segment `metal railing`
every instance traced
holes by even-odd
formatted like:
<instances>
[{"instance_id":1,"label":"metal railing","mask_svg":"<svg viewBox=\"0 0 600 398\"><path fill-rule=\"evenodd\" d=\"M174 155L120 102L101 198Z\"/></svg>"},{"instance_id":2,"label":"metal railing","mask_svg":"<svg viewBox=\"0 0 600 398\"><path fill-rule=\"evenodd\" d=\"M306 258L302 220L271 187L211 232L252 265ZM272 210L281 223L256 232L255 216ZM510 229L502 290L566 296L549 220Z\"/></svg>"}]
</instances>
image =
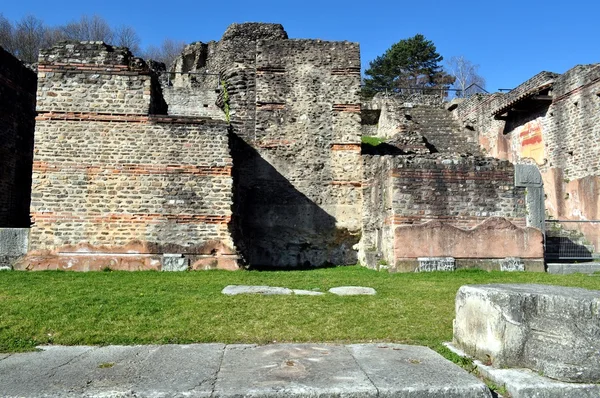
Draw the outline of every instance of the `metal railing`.
<instances>
[{"instance_id":1,"label":"metal railing","mask_svg":"<svg viewBox=\"0 0 600 398\"><path fill-rule=\"evenodd\" d=\"M600 220L567 220L547 219L545 222L545 255L547 260L584 260L589 261L600 258L600 254L597 253L598 248L585 237L591 230L600 233Z\"/></svg>"}]
</instances>

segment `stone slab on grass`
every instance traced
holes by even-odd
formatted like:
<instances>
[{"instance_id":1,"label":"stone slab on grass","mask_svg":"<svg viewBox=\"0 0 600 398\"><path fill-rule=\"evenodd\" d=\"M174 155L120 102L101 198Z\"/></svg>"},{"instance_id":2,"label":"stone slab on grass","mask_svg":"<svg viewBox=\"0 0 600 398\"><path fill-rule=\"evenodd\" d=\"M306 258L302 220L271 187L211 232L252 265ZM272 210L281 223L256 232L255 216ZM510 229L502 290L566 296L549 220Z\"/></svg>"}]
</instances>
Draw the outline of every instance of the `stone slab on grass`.
<instances>
[{"instance_id":1,"label":"stone slab on grass","mask_svg":"<svg viewBox=\"0 0 600 398\"><path fill-rule=\"evenodd\" d=\"M228 285L222 290L222 294L229 295L250 294L273 295L290 295L294 292L290 289L281 287L259 286L235 285Z\"/></svg>"},{"instance_id":2,"label":"stone slab on grass","mask_svg":"<svg viewBox=\"0 0 600 398\"><path fill-rule=\"evenodd\" d=\"M340 287L336 287L329 289L329 293L335 294L339 296L344 296L365 295L376 295L376 290L372 288L368 287L352 286L342 286Z\"/></svg>"},{"instance_id":3,"label":"stone slab on grass","mask_svg":"<svg viewBox=\"0 0 600 398\"><path fill-rule=\"evenodd\" d=\"M308 290L304 290L294 289L293 292L296 295L318 296L324 295L324 293L323 292Z\"/></svg>"},{"instance_id":4,"label":"stone slab on grass","mask_svg":"<svg viewBox=\"0 0 600 398\"><path fill-rule=\"evenodd\" d=\"M450 362L432 350L426 347L395 344L358 344L347 346L361 368L377 388L379 397L421 397L460 398L491 397L490 391L484 383L461 368Z\"/></svg>"},{"instance_id":5,"label":"stone slab on grass","mask_svg":"<svg viewBox=\"0 0 600 398\"><path fill-rule=\"evenodd\" d=\"M344 345L297 344L278 344L262 346L231 345L227 347L216 384L215 395L222 398L245 397L337 397L360 398L377 396L377 391Z\"/></svg>"},{"instance_id":6,"label":"stone slab on grass","mask_svg":"<svg viewBox=\"0 0 600 398\"><path fill-rule=\"evenodd\" d=\"M554 379L569 382L600 383L600 291L555 286L523 284L461 286L456 297L456 317L454 323L454 344L469 355L498 368L528 368Z\"/></svg>"},{"instance_id":7,"label":"stone slab on grass","mask_svg":"<svg viewBox=\"0 0 600 398\"><path fill-rule=\"evenodd\" d=\"M228 285L223 289L221 293L227 295L251 294L270 295L289 295L293 294L297 295L316 296L324 295L324 292L296 289L290 289L282 287L260 286L238 285ZM328 292L341 296L366 295L376 295L376 290L368 287L350 286L330 288Z\"/></svg>"}]
</instances>

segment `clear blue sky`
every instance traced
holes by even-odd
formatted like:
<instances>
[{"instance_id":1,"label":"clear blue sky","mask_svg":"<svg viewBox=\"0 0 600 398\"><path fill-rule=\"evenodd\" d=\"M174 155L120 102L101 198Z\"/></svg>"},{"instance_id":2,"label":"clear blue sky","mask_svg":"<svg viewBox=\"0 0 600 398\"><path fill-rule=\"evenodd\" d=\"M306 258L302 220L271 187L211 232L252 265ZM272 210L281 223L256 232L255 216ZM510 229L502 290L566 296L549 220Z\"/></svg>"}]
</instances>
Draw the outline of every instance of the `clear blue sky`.
<instances>
[{"instance_id":1,"label":"clear blue sky","mask_svg":"<svg viewBox=\"0 0 600 398\"><path fill-rule=\"evenodd\" d=\"M49 25L58 25L77 19L82 15L100 14L113 26L125 24L134 27L142 40L142 48L152 44L157 45L166 37L188 42L218 40L231 22L276 22L282 24L291 38L318 38L326 40L346 40L360 43L364 71L369 62L399 40L421 33L436 44L439 53L447 59L454 55L462 55L480 66L480 74L486 78L488 91L514 87L542 70L563 73L574 65L600 62L600 0L515 0L494 1L490 0L440 1L369 1L339 0L253 1L221 0L213 1L163 0L159 2L135 0L71 1L52 2L33 0L1 0L0 13L13 22L28 14L33 14Z\"/></svg>"}]
</instances>

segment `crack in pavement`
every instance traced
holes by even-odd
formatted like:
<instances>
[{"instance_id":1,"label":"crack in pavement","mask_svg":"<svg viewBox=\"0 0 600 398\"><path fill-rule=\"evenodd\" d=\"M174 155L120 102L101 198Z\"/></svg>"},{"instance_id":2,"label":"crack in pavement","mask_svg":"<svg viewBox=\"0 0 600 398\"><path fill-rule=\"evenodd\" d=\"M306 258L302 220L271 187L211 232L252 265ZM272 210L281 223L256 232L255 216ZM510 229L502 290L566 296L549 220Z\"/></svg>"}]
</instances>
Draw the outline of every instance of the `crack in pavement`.
<instances>
[{"instance_id":1,"label":"crack in pavement","mask_svg":"<svg viewBox=\"0 0 600 398\"><path fill-rule=\"evenodd\" d=\"M83 352L71 358L64 363L54 367L50 369L48 374L48 378L53 378L56 374L58 370L59 369L70 364L70 363L83 356L89 353L95 349L94 347L90 347L90 348Z\"/></svg>"},{"instance_id":2,"label":"crack in pavement","mask_svg":"<svg viewBox=\"0 0 600 398\"><path fill-rule=\"evenodd\" d=\"M219 361L219 364L216 372L215 373L214 381L212 383L210 395L210 397L214 397L215 395L215 391L218 378L220 373L224 358L224 355L228 345L224 345L221 354Z\"/></svg>"},{"instance_id":3,"label":"crack in pavement","mask_svg":"<svg viewBox=\"0 0 600 398\"><path fill-rule=\"evenodd\" d=\"M345 350L347 351L350 356L351 356L358 367L376 390L376 395L374 396L378 397L380 396L380 392L378 388L373 381L369 376L364 369L360 364L356 358L349 349L347 345L344 345Z\"/></svg>"},{"instance_id":4,"label":"crack in pavement","mask_svg":"<svg viewBox=\"0 0 600 398\"><path fill-rule=\"evenodd\" d=\"M12 354L7 354L7 356L2 358L0 358L0 362L4 360L9 358L10 357L14 355L15 354L10 353Z\"/></svg>"}]
</instances>

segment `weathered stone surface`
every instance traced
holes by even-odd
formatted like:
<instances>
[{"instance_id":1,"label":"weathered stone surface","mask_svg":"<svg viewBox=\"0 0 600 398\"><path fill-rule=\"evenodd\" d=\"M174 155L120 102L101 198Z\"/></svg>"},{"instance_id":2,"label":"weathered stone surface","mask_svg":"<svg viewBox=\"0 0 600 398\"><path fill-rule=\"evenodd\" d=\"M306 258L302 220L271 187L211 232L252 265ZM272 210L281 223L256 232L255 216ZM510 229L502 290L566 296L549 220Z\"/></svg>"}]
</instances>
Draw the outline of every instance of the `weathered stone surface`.
<instances>
[{"instance_id":1,"label":"weathered stone surface","mask_svg":"<svg viewBox=\"0 0 600 398\"><path fill-rule=\"evenodd\" d=\"M0 228L0 256L11 256L15 257L24 255L27 251L28 247L29 228Z\"/></svg>"},{"instance_id":2,"label":"weathered stone surface","mask_svg":"<svg viewBox=\"0 0 600 398\"><path fill-rule=\"evenodd\" d=\"M457 258L496 258L515 257L539 259L543 257L543 237L540 230L533 228L520 228L504 218L492 217L485 220L479 225L472 229L465 230L439 221L432 221L424 224L414 225L403 225L395 228L395 239L394 248L395 258L412 258L427 255L431 257L442 257L449 256Z\"/></svg>"},{"instance_id":3,"label":"weathered stone surface","mask_svg":"<svg viewBox=\"0 0 600 398\"><path fill-rule=\"evenodd\" d=\"M229 295L249 294L272 295L288 295L293 294L293 290L286 288L281 287L261 286L232 285L228 285L222 290L222 294Z\"/></svg>"},{"instance_id":4,"label":"weathered stone surface","mask_svg":"<svg viewBox=\"0 0 600 398\"><path fill-rule=\"evenodd\" d=\"M468 354L496 367L510 367L527 368L541 372L546 376L562 381L600 383L600 292L577 288L526 284L522 285L477 285L460 287L456 297L456 317L454 323L454 343Z\"/></svg>"},{"instance_id":5,"label":"weathered stone surface","mask_svg":"<svg viewBox=\"0 0 600 398\"><path fill-rule=\"evenodd\" d=\"M372 288L368 287L352 286L344 286L340 287L336 287L329 289L329 292L336 295L341 296L366 295L376 295L376 290Z\"/></svg>"},{"instance_id":6,"label":"weathered stone surface","mask_svg":"<svg viewBox=\"0 0 600 398\"><path fill-rule=\"evenodd\" d=\"M394 344L335 345L331 344L275 344L263 346L243 345L201 344L191 345L79 347L43 347L41 352L6 355L0 354L0 394L4 397L149 397L248 397L263 398L288 397L307 398L314 397L331 398L404 397L419 398L490 397L489 391L482 382L427 348Z\"/></svg>"},{"instance_id":7,"label":"weathered stone surface","mask_svg":"<svg viewBox=\"0 0 600 398\"><path fill-rule=\"evenodd\" d=\"M456 268L455 259L452 257L419 257L418 259L419 265L416 271L419 272L445 271L454 271Z\"/></svg>"},{"instance_id":8,"label":"weathered stone surface","mask_svg":"<svg viewBox=\"0 0 600 398\"><path fill-rule=\"evenodd\" d=\"M594 398L600 396L600 384L567 383L551 379L529 369L499 369L484 364L478 360L472 361L476 367L479 374L497 386L505 389L512 398ZM450 343L444 343L449 349L458 355L464 357L469 357L463 351L457 348Z\"/></svg>"},{"instance_id":9,"label":"weathered stone surface","mask_svg":"<svg viewBox=\"0 0 600 398\"><path fill-rule=\"evenodd\" d=\"M199 345L131 346L83 347L44 347L41 352L13 355L0 362L0 371L2 378L0 393L3 397L107 397L179 397L183 396L210 397L225 346L221 344L204 344Z\"/></svg>"},{"instance_id":10,"label":"weathered stone surface","mask_svg":"<svg viewBox=\"0 0 600 398\"><path fill-rule=\"evenodd\" d=\"M500 270L503 271L511 272L518 271L525 271L525 266L523 260L519 258L515 257L507 257L507 258L500 260Z\"/></svg>"},{"instance_id":11,"label":"weathered stone surface","mask_svg":"<svg viewBox=\"0 0 600 398\"><path fill-rule=\"evenodd\" d=\"M349 351L377 389L379 397L403 397L426 398L432 397L459 398L491 397L489 389L478 379L445 359L427 347L413 346L397 344L358 344L348 346Z\"/></svg>"},{"instance_id":12,"label":"weathered stone surface","mask_svg":"<svg viewBox=\"0 0 600 398\"><path fill-rule=\"evenodd\" d=\"M176 272L187 271L189 268L189 259L184 257L180 254L163 254L161 271L172 271Z\"/></svg>"},{"instance_id":13,"label":"weathered stone surface","mask_svg":"<svg viewBox=\"0 0 600 398\"><path fill-rule=\"evenodd\" d=\"M376 395L376 389L344 346L312 344L276 344L278 345L257 346L232 345L227 346L215 388L216 395L220 397L237 397L241 393L247 397L324 397L371 397Z\"/></svg>"}]
</instances>

